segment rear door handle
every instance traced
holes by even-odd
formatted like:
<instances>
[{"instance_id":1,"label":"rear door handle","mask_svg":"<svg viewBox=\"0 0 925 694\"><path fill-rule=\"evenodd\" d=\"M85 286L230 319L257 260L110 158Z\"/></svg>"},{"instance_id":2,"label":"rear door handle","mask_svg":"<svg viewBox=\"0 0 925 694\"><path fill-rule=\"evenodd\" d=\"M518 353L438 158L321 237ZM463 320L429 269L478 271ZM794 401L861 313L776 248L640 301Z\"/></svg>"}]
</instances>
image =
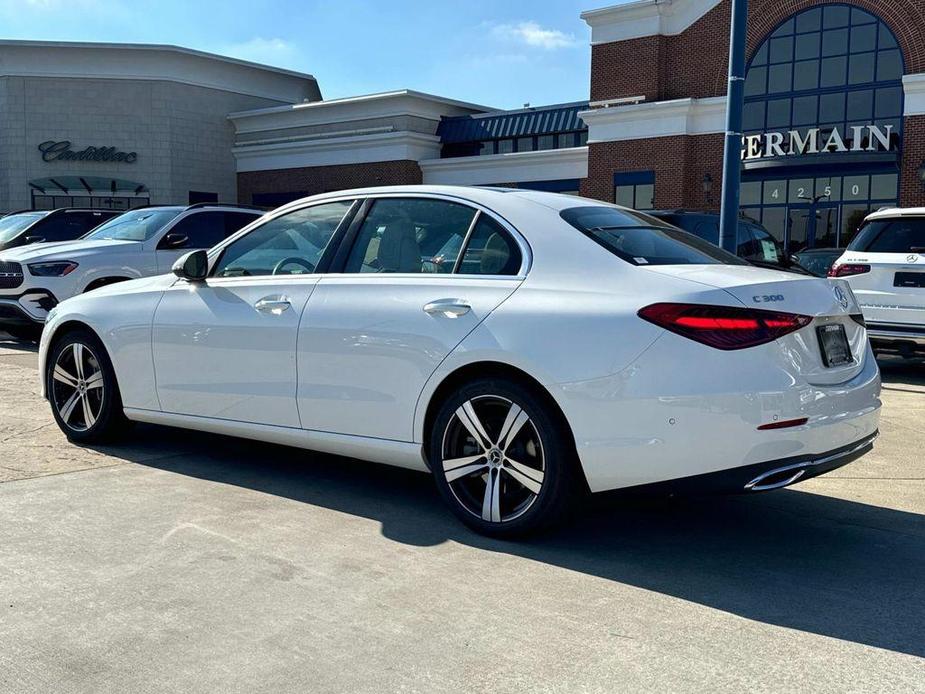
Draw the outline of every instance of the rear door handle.
<instances>
[{"instance_id":1,"label":"rear door handle","mask_svg":"<svg viewBox=\"0 0 925 694\"><path fill-rule=\"evenodd\" d=\"M442 315L448 318L456 318L467 314L471 309L471 305L464 300L452 298L453 299L442 299L433 301L427 304L423 308L424 312L433 315Z\"/></svg>"},{"instance_id":2,"label":"rear door handle","mask_svg":"<svg viewBox=\"0 0 925 694\"><path fill-rule=\"evenodd\" d=\"M274 315L280 315L286 311L291 307L291 302L287 297L279 296L265 297L256 302L254 306L257 311L262 313L266 313Z\"/></svg>"}]
</instances>

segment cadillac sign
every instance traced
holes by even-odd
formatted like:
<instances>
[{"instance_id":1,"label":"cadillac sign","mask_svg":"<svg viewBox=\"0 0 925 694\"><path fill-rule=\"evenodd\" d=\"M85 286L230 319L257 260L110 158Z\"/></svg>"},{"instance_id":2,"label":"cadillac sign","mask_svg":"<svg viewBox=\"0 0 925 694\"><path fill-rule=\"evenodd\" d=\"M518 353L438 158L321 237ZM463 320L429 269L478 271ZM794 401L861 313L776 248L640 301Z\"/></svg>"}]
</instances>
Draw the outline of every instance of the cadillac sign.
<instances>
[{"instance_id":1,"label":"cadillac sign","mask_svg":"<svg viewBox=\"0 0 925 694\"><path fill-rule=\"evenodd\" d=\"M888 151L896 149L892 137L894 126L865 125L850 127L851 135L847 142L837 127L827 130L828 135L824 137L822 128L813 128L805 131L773 132L743 137L742 159L748 161L776 157L783 157L841 152L865 152Z\"/></svg>"},{"instance_id":2,"label":"cadillac sign","mask_svg":"<svg viewBox=\"0 0 925 694\"><path fill-rule=\"evenodd\" d=\"M44 162L62 161L86 161L109 162L134 163L137 159L137 152L123 152L112 146L96 147L89 146L79 151L73 150L71 141L56 141L50 140L37 145Z\"/></svg>"}]
</instances>

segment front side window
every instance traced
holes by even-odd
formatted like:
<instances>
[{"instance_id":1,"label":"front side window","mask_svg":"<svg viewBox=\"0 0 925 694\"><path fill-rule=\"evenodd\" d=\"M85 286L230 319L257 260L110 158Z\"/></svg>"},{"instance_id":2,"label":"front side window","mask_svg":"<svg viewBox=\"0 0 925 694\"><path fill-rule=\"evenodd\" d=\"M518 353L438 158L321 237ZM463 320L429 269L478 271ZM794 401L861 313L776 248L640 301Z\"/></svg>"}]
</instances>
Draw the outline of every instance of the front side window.
<instances>
[{"instance_id":1,"label":"front side window","mask_svg":"<svg viewBox=\"0 0 925 694\"><path fill-rule=\"evenodd\" d=\"M161 229L181 212L183 208L148 208L124 213L101 225L84 238L95 240L118 240L142 242L151 238Z\"/></svg>"},{"instance_id":2,"label":"front side window","mask_svg":"<svg viewBox=\"0 0 925 694\"><path fill-rule=\"evenodd\" d=\"M338 201L300 209L270 220L235 240L224 249L212 273L216 277L255 276L304 274L314 273L325 249L352 205L354 201Z\"/></svg>"},{"instance_id":3,"label":"front side window","mask_svg":"<svg viewBox=\"0 0 925 694\"><path fill-rule=\"evenodd\" d=\"M460 204L432 199L389 198L376 200L361 227L346 263L345 273L452 273L467 233L475 215L475 210Z\"/></svg>"},{"instance_id":4,"label":"front side window","mask_svg":"<svg viewBox=\"0 0 925 694\"><path fill-rule=\"evenodd\" d=\"M564 210L559 214L564 220L619 258L634 265L672 265L705 264L747 265L747 262L694 235L671 226L650 215L614 207L583 206Z\"/></svg>"},{"instance_id":5,"label":"front side window","mask_svg":"<svg viewBox=\"0 0 925 694\"><path fill-rule=\"evenodd\" d=\"M48 242L72 240L82 236L102 221L102 216L95 216L91 213L73 212L67 212L63 214L51 215L36 225L30 234L39 237Z\"/></svg>"},{"instance_id":6,"label":"front side window","mask_svg":"<svg viewBox=\"0 0 925 694\"><path fill-rule=\"evenodd\" d=\"M180 248L211 248L219 243L250 221L256 219L257 215L247 215L239 213L229 213L218 211L212 212L197 212L179 221L163 239L170 244L163 246L175 249Z\"/></svg>"},{"instance_id":7,"label":"front side window","mask_svg":"<svg viewBox=\"0 0 925 694\"><path fill-rule=\"evenodd\" d=\"M864 225L852 243L848 246L848 250L872 253L915 253L925 251L925 218L921 217L914 218L874 220Z\"/></svg>"}]
</instances>

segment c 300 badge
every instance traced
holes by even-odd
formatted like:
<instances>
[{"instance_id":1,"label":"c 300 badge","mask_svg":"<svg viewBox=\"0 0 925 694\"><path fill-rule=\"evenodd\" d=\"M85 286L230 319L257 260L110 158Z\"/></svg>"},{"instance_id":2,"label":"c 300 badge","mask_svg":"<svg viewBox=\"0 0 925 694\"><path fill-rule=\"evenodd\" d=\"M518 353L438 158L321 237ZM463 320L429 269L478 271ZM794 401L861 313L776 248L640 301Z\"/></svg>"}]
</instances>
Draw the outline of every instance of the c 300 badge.
<instances>
[{"instance_id":1,"label":"c 300 badge","mask_svg":"<svg viewBox=\"0 0 925 694\"><path fill-rule=\"evenodd\" d=\"M839 286L835 286L833 290L836 299L842 307L842 308L847 310L849 304L849 300L847 295L843 289Z\"/></svg>"}]
</instances>

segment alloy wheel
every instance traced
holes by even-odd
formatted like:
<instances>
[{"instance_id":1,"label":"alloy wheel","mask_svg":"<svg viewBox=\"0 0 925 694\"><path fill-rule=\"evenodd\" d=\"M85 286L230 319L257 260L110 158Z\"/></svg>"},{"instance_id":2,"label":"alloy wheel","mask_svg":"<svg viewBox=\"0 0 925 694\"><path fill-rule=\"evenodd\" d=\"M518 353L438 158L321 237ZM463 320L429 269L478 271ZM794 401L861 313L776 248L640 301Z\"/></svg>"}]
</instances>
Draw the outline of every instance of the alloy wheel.
<instances>
[{"instance_id":1,"label":"alloy wheel","mask_svg":"<svg viewBox=\"0 0 925 694\"><path fill-rule=\"evenodd\" d=\"M58 354L52 374L52 399L57 412L62 422L70 429L77 432L87 431L95 424L101 414L105 392L103 373L98 359L91 349L83 344L75 342L67 346Z\"/></svg>"},{"instance_id":2,"label":"alloy wheel","mask_svg":"<svg viewBox=\"0 0 925 694\"><path fill-rule=\"evenodd\" d=\"M509 399L493 395L483 395L468 400L458 407L448 423L444 434L442 467L447 484L457 501L470 513L486 522L505 523L521 516L534 504L542 490L545 472L545 461L542 443L537 428L524 410Z\"/></svg>"}]
</instances>

